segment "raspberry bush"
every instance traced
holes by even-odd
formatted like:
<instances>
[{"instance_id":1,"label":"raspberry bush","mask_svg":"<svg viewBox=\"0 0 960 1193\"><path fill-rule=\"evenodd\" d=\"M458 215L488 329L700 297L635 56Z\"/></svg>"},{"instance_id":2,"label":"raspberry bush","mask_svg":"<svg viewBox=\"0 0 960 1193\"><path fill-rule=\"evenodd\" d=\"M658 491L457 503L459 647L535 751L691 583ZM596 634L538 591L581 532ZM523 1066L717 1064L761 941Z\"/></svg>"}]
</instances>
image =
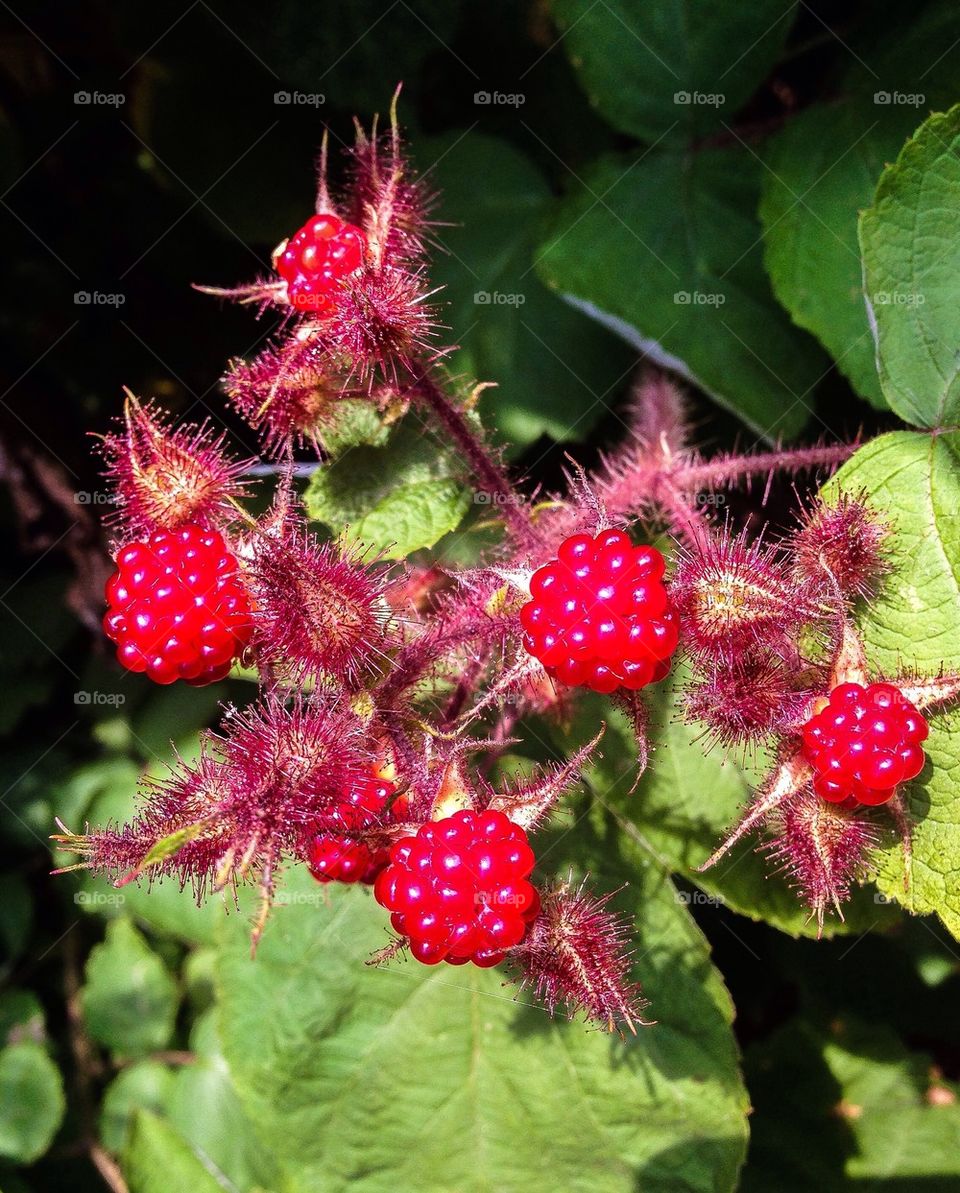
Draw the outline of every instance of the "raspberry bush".
<instances>
[{"instance_id":1,"label":"raspberry bush","mask_svg":"<svg viewBox=\"0 0 960 1193\"><path fill-rule=\"evenodd\" d=\"M960 109L951 108L950 14L931 0L908 30L759 4L730 15L696 2L679 32L663 4L523 6L524 20L420 0L362 22L363 1L301 25L296 1L276 15L216 14L231 48L194 57L215 35L172 27L183 65L147 54L127 128L141 147L129 173L163 205L189 180L188 251L148 246L156 342L131 285L129 307L79 290L76 307L114 306L126 353L85 324L98 374L78 374L47 422L57 453L14 439L2 456L23 538L42 550L3 595L15 624L9 711L14 874L5 887L0 1093L27 1107L0 1141L0 1164L36 1165L36 1188L100 1181L121 1190L559 1189L732 1191L887 1180L908 1187L957 1181L954 941L959 940L960 555L956 372ZM167 89L215 91L251 47L261 64L290 36L269 162L256 147L217 168L225 142L255 128L257 86L232 87L220 124L181 120L173 137L143 116ZM69 675L77 726L39 704L50 689L31 642ZM92 649L41 582L61 557L73 567L67 600L96 641ZM511 38L529 50L523 95L492 89ZM30 952L18 917L39 890L60 918L32 926ZM448 74L477 56L476 94L465 109ZM66 234L85 206L62 184L56 224ZM202 130L203 186L183 164L194 123ZM19 727L37 728L45 752L18 759ZM927 70L924 98L896 68L905 58ZM122 222L89 239L109 264ZM28 301L37 275L20 265L11 286ZM157 212L142 196L128 207L148 230ZM400 72L413 84L373 117ZM102 476L75 493L63 467ZM83 462L81 429L93 431L93 464ZM378 64L357 74L358 46ZM164 271L190 262L174 289Z\"/></svg>"}]
</instances>

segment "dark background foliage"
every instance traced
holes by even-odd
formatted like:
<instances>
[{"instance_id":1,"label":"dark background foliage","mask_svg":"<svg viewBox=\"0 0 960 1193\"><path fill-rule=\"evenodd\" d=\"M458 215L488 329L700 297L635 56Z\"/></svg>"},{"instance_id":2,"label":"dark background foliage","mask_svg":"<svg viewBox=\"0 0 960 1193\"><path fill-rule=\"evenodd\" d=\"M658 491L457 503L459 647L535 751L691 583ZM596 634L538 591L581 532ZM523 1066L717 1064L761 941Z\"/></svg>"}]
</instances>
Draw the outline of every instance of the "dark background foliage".
<instances>
[{"instance_id":1,"label":"dark background foliage","mask_svg":"<svg viewBox=\"0 0 960 1193\"><path fill-rule=\"evenodd\" d=\"M49 1152L0 1177L3 1189L103 1188L94 1139L112 1063L83 1027L78 993L88 952L104 933L103 908L77 902L77 886L49 878L52 820L122 808L138 766L167 756L169 738L188 743L224 693L154 690L118 675L96 633L107 555L98 522L105 509L88 433L102 432L121 407L123 385L192 419L209 412L252 449L249 432L227 414L217 384L225 360L262 344L271 324L194 292L191 283L231 284L268 269L271 247L303 221L313 202L312 163L325 122L334 147L350 138L352 117L385 110L396 81L404 80L401 114L419 164L448 198L439 211L437 280L448 286L445 312L464 372L502 383L483 403L515 466L534 483L556 481L568 450L587 464L619 436L636 350L552 293L548 230L562 204L583 196L591 165L602 153L642 154L637 173L653 168L659 135L590 106L591 79L571 66L579 13L575 4L398 0L394 3L219 0L60 4L14 0L0 6L0 210L5 268L0 323L0 462L4 478L0 572L4 698L0 706L0 818L5 864L0 886L0 1016L6 1042L37 1039L62 1075L68 1108ZM734 999L754 1114L743 1188L956 1188L955 1179L865 1180L847 1174L856 1147L839 1085L821 1057L824 1039L863 1039L861 1056L893 1055L909 1070L960 1080L960 1034L954 1013L960 982L956 949L932 921L901 919L885 930L820 942L799 940L695 898L690 902ZM767 74L719 124L688 133L704 153L742 143L759 161L778 132L811 106L843 99L859 69L875 75L912 28L939 21L937 4L802 3L786 10ZM897 425L858 395L809 333L793 328L797 352L813 363L792 431L803 440L847 438ZM187 993L161 1051L174 1065L210 992L198 964L183 970L190 909L171 898L144 923L157 957ZM702 442L712 448L760 440L763 434L697 391L692 397ZM644 282L577 239L580 267L644 301ZM15 1085L0 1085L4 1116L25 1103L38 1120L57 1117L56 1081L25 1101ZM617 78L634 35L608 33L600 65ZM477 291L523 294L523 304L488 309L473 298ZM789 322L771 294L758 301L754 320ZM723 218L694 252L709 256L725 233ZM679 231L667 227L655 251L672 260ZM950 33L938 40L947 71L960 54ZM476 103L477 92L522 96L522 104ZM315 105L277 102L277 93L322 95ZM783 517L791 493L775 489L768 512ZM121 694L124 703L83 703L82 693ZM756 518L755 498L732 506L733 516ZM723 51L732 59L751 48L736 41ZM923 117L913 109L900 139Z\"/></svg>"}]
</instances>

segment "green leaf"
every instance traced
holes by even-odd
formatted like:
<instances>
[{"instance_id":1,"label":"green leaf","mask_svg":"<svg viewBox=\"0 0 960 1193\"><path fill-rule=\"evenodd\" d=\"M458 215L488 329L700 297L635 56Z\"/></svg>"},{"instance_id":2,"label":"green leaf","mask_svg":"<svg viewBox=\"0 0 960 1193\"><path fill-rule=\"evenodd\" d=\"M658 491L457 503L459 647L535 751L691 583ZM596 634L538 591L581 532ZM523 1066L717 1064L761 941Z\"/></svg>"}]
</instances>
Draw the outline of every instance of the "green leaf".
<instances>
[{"instance_id":1,"label":"green leaf","mask_svg":"<svg viewBox=\"0 0 960 1193\"><path fill-rule=\"evenodd\" d=\"M460 346L451 367L468 377L497 384L481 393L478 408L485 424L492 427L512 453L546 434L558 440L582 440L617 397L632 363L632 354L615 336L560 300L545 287L532 268L540 222L552 204L551 190L537 168L512 146L493 138L470 133L417 145L418 160L430 169L429 181L441 191L439 214L445 225L436 232L444 251L436 254L431 270L433 284L445 287L439 297L443 317Z\"/></svg>"},{"instance_id":2,"label":"green leaf","mask_svg":"<svg viewBox=\"0 0 960 1193\"><path fill-rule=\"evenodd\" d=\"M358 398L344 398L337 402L325 418L323 428L323 447L330 456L338 456L352 448L360 446L384 446L389 439L390 429L372 402Z\"/></svg>"},{"instance_id":3,"label":"green leaf","mask_svg":"<svg viewBox=\"0 0 960 1193\"><path fill-rule=\"evenodd\" d=\"M593 1193L627 1193L638 1188L719 1193L733 1188L743 1150L745 1102L730 1025L733 1007L710 961L704 940L661 869L614 835L602 817L574 859L569 833L551 851L550 861L579 873L589 866L593 882L608 890L607 874L630 872L631 890L618 899L635 924L640 971L658 1024L623 1042L576 1023L554 1022L523 993L516 1001L504 993L499 971L395 963L382 970L363 965L372 951L386 943L387 921L367 891L337 890L329 907L293 897L277 909L252 966L242 918L225 921L219 980L223 1047L249 1116L275 1146L290 1191L418 1189L418 1193L467 1193L501 1189L588 1189ZM293 894L316 892L301 870L288 875Z\"/></svg>"},{"instance_id":4,"label":"green leaf","mask_svg":"<svg viewBox=\"0 0 960 1193\"><path fill-rule=\"evenodd\" d=\"M210 821L199 821L174 832L154 843L140 862L139 869L144 871L174 856L187 844L198 837L208 825Z\"/></svg>"},{"instance_id":5,"label":"green leaf","mask_svg":"<svg viewBox=\"0 0 960 1193\"><path fill-rule=\"evenodd\" d=\"M391 437L387 447L357 447L314 472L304 496L309 516L351 541L381 553L383 558L397 559L419 549L433 546L441 537L458 526L471 503L470 493L458 479L463 467L425 432L415 412L411 412Z\"/></svg>"},{"instance_id":6,"label":"green leaf","mask_svg":"<svg viewBox=\"0 0 960 1193\"><path fill-rule=\"evenodd\" d=\"M163 1112L175 1080L171 1069L158 1062L148 1060L136 1063L122 1070L105 1090L100 1117L100 1136L105 1148L116 1153L122 1152L128 1140L137 1111L145 1109L159 1113Z\"/></svg>"},{"instance_id":7,"label":"green leaf","mask_svg":"<svg viewBox=\"0 0 960 1193\"><path fill-rule=\"evenodd\" d=\"M744 1172L742 1193L765 1193L774 1187L781 1193L805 1193L814 1188L825 1193L844 1193L852 1188L883 1188L952 1193L960 1180L960 1104L956 1085L932 1077L930 1058L908 1052L890 1031L841 1020L827 1035L797 1020L747 1053L747 1070L755 1102L750 1162Z\"/></svg>"},{"instance_id":8,"label":"green leaf","mask_svg":"<svg viewBox=\"0 0 960 1193\"><path fill-rule=\"evenodd\" d=\"M956 433L932 437L918 433L898 432L880 437L862 447L823 490L828 500L839 492L863 495L893 528L890 544L892 570L877 597L867 604L859 619L870 666L890 677L904 669L928 676L960 668L960 438ZM955 779L960 770L960 709L930 713L931 732L925 746L929 761L919 778L905 787L908 813L912 822L912 879L907 890L903 848L893 836L876 851L877 884L884 893L917 914L937 913L954 936L960 939L960 890L955 879L960 867L960 800Z\"/></svg>"},{"instance_id":9,"label":"green leaf","mask_svg":"<svg viewBox=\"0 0 960 1193\"><path fill-rule=\"evenodd\" d=\"M880 178L873 205L860 216L860 238L864 270L864 290L874 326L881 385L890 407L907 421L920 426L943 427L960 422L960 368L955 350L960 339L960 306L957 280L960 262L960 109L958 105L944 115L931 115Z\"/></svg>"},{"instance_id":10,"label":"green leaf","mask_svg":"<svg viewBox=\"0 0 960 1193\"><path fill-rule=\"evenodd\" d=\"M655 853L662 863L697 886L689 901L721 904L742 915L765 922L793 936L817 936L817 925L794 891L756 848L756 838L741 844L711 869L701 874L696 868L708 858L748 805L764 768L763 758L748 766L718 749L706 751L697 726L686 725L676 714L679 686L687 676L681 665L671 679L653 689L651 714L655 752L637 790L630 794L636 777L636 749L633 732L625 716L600 697L581 699L572 727L561 736L554 730L558 746L567 752L589 741L601 720L608 726L598 755L585 770L585 779L620 823L621 829ZM844 920L829 917L824 926L824 935L860 933L895 919L894 911L871 890L858 890L844 912Z\"/></svg>"},{"instance_id":11,"label":"green leaf","mask_svg":"<svg viewBox=\"0 0 960 1193\"><path fill-rule=\"evenodd\" d=\"M65 1113L65 1101L60 1071L40 1044L28 1039L0 1050L0 1103L5 1108L0 1120L0 1156L21 1163L31 1163L44 1154L49 1147L59 1127Z\"/></svg>"},{"instance_id":12,"label":"green leaf","mask_svg":"<svg viewBox=\"0 0 960 1193\"><path fill-rule=\"evenodd\" d=\"M701 0L658 0L657 4L636 0L550 0L565 46L591 104L620 130L654 142L661 137L692 139L731 121L775 63L794 19L795 5L766 0L728 7Z\"/></svg>"},{"instance_id":13,"label":"green leaf","mask_svg":"<svg viewBox=\"0 0 960 1193\"><path fill-rule=\"evenodd\" d=\"M177 1130L165 1120L147 1110L140 1110L136 1115L130 1140L124 1156L123 1169L132 1193L187 1193L222 1193L231 1186L224 1180L220 1180L188 1144Z\"/></svg>"},{"instance_id":14,"label":"green leaf","mask_svg":"<svg viewBox=\"0 0 960 1193\"><path fill-rule=\"evenodd\" d=\"M27 1039L40 1043L44 1041L46 1036L44 1010L35 994L31 991L14 988L9 988L0 993L0 1045L11 1044Z\"/></svg>"},{"instance_id":15,"label":"green leaf","mask_svg":"<svg viewBox=\"0 0 960 1193\"><path fill-rule=\"evenodd\" d=\"M97 1041L116 1052L135 1055L164 1047L171 1038L178 1001L176 986L165 966L130 920L123 917L108 924L105 941L92 950L86 966L86 982L82 990L81 1002L88 1031Z\"/></svg>"},{"instance_id":16,"label":"green leaf","mask_svg":"<svg viewBox=\"0 0 960 1193\"><path fill-rule=\"evenodd\" d=\"M276 1165L270 1151L259 1141L236 1093L227 1064L221 1052L215 1024L215 1011L200 1017L191 1033L190 1046L197 1059L177 1072L166 1102L166 1111L170 1121L194 1149L228 1178L233 1187L244 1190L254 1188L273 1189L277 1187ZM198 1106L203 1108L203 1114L196 1113Z\"/></svg>"},{"instance_id":17,"label":"green leaf","mask_svg":"<svg viewBox=\"0 0 960 1193\"><path fill-rule=\"evenodd\" d=\"M747 148L740 147L601 158L559 210L541 250L538 267L548 284L613 327L634 346L686 376L767 438L790 437L804 425L823 366L813 342L793 327L774 299L763 269L759 226L754 215L759 191L759 161Z\"/></svg>"},{"instance_id":18,"label":"green leaf","mask_svg":"<svg viewBox=\"0 0 960 1193\"><path fill-rule=\"evenodd\" d=\"M113 918L124 914L131 915L155 929L191 943L209 943L213 937L214 924L224 911L222 900L209 899L199 906L176 880L133 882L117 891L106 878L84 872L73 900L84 911ZM126 759L115 759L113 765L98 772L101 790L85 815L92 825L102 826L108 823L126 823L135 817L139 806L137 792L140 775L139 767ZM77 859L72 855L59 852L55 855L58 865L65 865Z\"/></svg>"},{"instance_id":19,"label":"green leaf","mask_svg":"<svg viewBox=\"0 0 960 1193\"><path fill-rule=\"evenodd\" d=\"M916 109L899 106L876 106L866 96L829 105L815 105L794 117L771 143L767 151L760 215L764 230L765 261L776 294L799 326L815 334L858 393L880 409L887 408L877 372L874 343L867 316L857 229L858 213L871 202L876 183L884 164L895 156L916 122Z\"/></svg>"}]
</instances>

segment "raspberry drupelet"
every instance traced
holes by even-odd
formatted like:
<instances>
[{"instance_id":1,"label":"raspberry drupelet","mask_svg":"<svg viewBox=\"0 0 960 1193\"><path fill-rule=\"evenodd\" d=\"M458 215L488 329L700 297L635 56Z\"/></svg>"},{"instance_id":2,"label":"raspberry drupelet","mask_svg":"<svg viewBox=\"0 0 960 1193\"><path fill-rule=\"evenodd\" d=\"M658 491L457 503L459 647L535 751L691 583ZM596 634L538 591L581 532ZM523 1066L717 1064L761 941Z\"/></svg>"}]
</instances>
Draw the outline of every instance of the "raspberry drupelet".
<instances>
[{"instance_id":1,"label":"raspberry drupelet","mask_svg":"<svg viewBox=\"0 0 960 1193\"><path fill-rule=\"evenodd\" d=\"M396 790L396 785L372 772L356 785L346 799L337 805L330 819L319 832L314 833L309 841L308 860L311 873L320 882L335 881L372 884L389 859L390 848L375 849L357 838L360 830L369 829L382 820L384 811ZM403 797L398 797L390 810L390 819L396 818L404 809Z\"/></svg>"},{"instance_id":2,"label":"raspberry drupelet","mask_svg":"<svg viewBox=\"0 0 960 1193\"><path fill-rule=\"evenodd\" d=\"M536 570L530 582L531 599L520 611L525 647L555 679L570 686L583 686L605 694L624 688L634 691L666 677L679 637L678 619L663 583L664 559L652 546L633 546L625 532L611 528L592 537L583 533L567 538L559 548L558 558Z\"/></svg>"},{"instance_id":3,"label":"raspberry drupelet","mask_svg":"<svg viewBox=\"0 0 960 1193\"><path fill-rule=\"evenodd\" d=\"M286 281L288 298L292 306L299 311L326 317L336 310L336 293L345 280L360 270L366 260L367 240L362 230L330 213L323 213L313 217L295 234L290 238L276 260L276 269L282 279Z\"/></svg>"},{"instance_id":4,"label":"raspberry drupelet","mask_svg":"<svg viewBox=\"0 0 960 1193\"><path fill-rule=\"evenodd\" d=\"M879 805L891 800L899 784L916 777L923 769L925 757L921 744L928 735L928 724L922 715L895 686L879 682L865 686L855 683L844 683L833 689L803 728L804 753L814 771L813 789L825 800L836 803Z\"/></svg>"},{"instance_id":5,"label":"raspberry drupelet","mask_svg":"<svg viewBox=\"0 0 960 1193\"><path fill-rule=\"evenodd\" d=\"M404 837L392 846L389 865L380 873L373 890L377 901L392 913L390 921L397 932L408 939L411 954L426 965L446 961L457 966L471 961L479 967L491 967L504 959L507 951L520 943L540 908L539 894L527 879L535 862L525 831L495 809L482 812L463 810L443 819L422 825L414 837Z\"/></svg>"},{"instance_id":6,"label":"raspberry drupelet","mask_svg":"<svg viewBox=\"0 0 960 1193\"><path fill-rule=\"evenodd\" d=\"M130 671L143 672L154 681L165 685L181 679L196 687L223 679L251 637L253 628L249 601L236 561L219 532L190 523L173 531L158 531L144 541L134 542L122 548L116 558L117 569L106 583L107 612L102 622L107 636L117 644L118 661Z\"/></svg>"}]
</instances>

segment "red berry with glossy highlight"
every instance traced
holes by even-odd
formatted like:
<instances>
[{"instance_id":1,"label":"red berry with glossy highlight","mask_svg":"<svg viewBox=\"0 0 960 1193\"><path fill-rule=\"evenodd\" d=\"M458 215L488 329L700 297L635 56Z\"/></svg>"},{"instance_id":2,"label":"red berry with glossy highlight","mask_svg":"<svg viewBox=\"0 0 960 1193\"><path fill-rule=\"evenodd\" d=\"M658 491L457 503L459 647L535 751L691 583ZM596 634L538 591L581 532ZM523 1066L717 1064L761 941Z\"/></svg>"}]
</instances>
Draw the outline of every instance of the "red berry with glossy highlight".
<instances>
[{"instance_id":1,"label":"red berry with glossy highlight","mask_svg":"<svg viewBox=\"0 0 960 1193\"><path fill-rule=\"evenodd\" d=\"M880 683L867 685L845 683L836 687L803 729L804 752L814 771L814 789L822 798L835 803L851 802L877 806L892 798L898 785L916 777L923 769L925 757L921 744L928 735L928 724L922 715L894 685Z\"/></svg>"},{"instance_id":2,"label":"red berry with glossy highlight","mask_svg":"<svg viewBox=\"0 0 960 1193\"><path fill-rule=\"evenodd\" d=\"M664 559L652 546L633 546L625 532L611 528L592 537L583 533L567 538L559 548L558 558L537 569L530 582L531 599L519 612L526 648L554 678L570 686L583 686L605 694L621 689L636 690L666 677L679 637L678 620L663 583Z\"/></svg>"},{"instance_id":3,"label":"red berry with glossy highlight","mask_svg":"<svg viewBox=\"0 0 960 1193\"><path fill-rule=\"evenodd\" d=\"M144 541L134 542L121 549L116 560L117 570L106 584L107 612L102 622L107 636L117 644L117 658L124 667L135 672L144 672L157 683L168 684L180 678L197 687L224 678L253 633L250 606L236 561L219 532L189 523L173 531L159 531Z\"/></svg>"},{"instance_id":4,"label":"red berry with glossy highlight","mask_svg":"<svg viewBox=\"0 0 960 1193\"><path fill-rule=\"evenodd\" d=\"M287 282L288 299L295 309L321 316L331 315L336 308L336 293L345 280L357 272L363 265L367 255L367 240L362 230L330 213L323 213L313 217L290 239L276 260L277 273Z\"/></svg>"},{"instance_id":5,"label":"red berry with glossy highlight","mask_svg":"<svg viewBox=\"0 0 960 1193\"><path fill-rule=\"evenodd\" d=\"M396 789L394 784L372 773L355 785L346 799L338 804L321 831L311 836L308 852L308 862L311 873L320 882L335 881L372 884L389 859L389 848L374 848L360 838L360 831L376 826L383 818L384 810ZM395 811L399 798L390 812Z\"/></svg>"},{"instance_id":6,"label":"red berry with glossy highlight","mask_svg":"<svg viewBox=\"0 0 960 1193\"><path fill-rule=\"evenodd\" d=\"M378 902L391 912L392 927L408 940L412 955L425 964L448 963L458 965L470 962L485 968L502 962L508 950L519 944L541 908L538 893L528 880L535 860L525 832L499 811L463 811L421 826L414 837L401 838L391 849L390 862L375 881L374 893Z\"/></svg>"}]
</instances>

